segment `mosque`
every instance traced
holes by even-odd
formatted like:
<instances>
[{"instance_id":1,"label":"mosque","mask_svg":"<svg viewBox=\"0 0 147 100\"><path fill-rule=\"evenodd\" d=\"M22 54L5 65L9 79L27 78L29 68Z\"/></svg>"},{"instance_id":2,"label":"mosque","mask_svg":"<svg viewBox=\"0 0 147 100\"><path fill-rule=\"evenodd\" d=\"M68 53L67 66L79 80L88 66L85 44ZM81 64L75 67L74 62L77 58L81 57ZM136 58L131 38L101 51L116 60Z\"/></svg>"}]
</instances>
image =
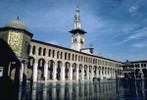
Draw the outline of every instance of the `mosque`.
<instances>
[{"instance_id":1,"label":"mosque","mask_svg":"<svg viewBox=\"0 0 147 100\"><path fill-rule=\"evenodd\" d=\"M78 7L76 9L76 13L74 17L74 28L68 32L72 33L71 34L71 48L67 48L60 46L33 39L32 40L33 34L34 33L29 32L29 31L26 25L18 18L7 23L4 27L0 28L0 77L2 77L9 76L12 80L17 79L21 81L25 79L29 80L33 80L33 82L43 81L46 82L69 81L91 81L98 78L101 79L116 79L116 77L120 77L122 75L121 71L123 70L122 65L123 65L121 62L107 58L99 56L93 54L93 49L92 47L88 48L84 47L85 41L85 37L86 31L85 31L81 28L80 15L80 11Z\"/></svg>"}]
</instances>

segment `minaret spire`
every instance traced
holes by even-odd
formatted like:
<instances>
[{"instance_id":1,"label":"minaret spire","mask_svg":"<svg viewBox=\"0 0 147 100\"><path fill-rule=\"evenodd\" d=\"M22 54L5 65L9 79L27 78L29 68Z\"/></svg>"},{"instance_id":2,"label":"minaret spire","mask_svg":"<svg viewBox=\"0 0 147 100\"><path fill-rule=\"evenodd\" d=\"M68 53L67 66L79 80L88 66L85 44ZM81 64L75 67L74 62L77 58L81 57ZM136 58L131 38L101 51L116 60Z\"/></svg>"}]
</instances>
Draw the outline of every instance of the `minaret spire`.
<instances>
[{"instance_id":1,"label":"minaret spire","mask_svg":"<svg viewBox=\"0 0 147 100\"><path fill-rule=\"evenodd\" d=\"M80 16L80 11L78 5L76 8L76 15L74 17L74 29L81 29Z\"/></svg>"},{"instance_id":2,"label":"minaret spire","mask_svg":"<svg viewBox=\"0 0 147 100\"><path fill-rule=\"evenodd\" d=\"M84 48L85 41L84 36L86 32L85 31L81 29L80 16L80 11L78 5L76 8L76 13L74 17L74 28L70 31L68 31L72 34L71 41L71 49L73 49L79 51L83 48Z\"/></svg>"}]
</instances>

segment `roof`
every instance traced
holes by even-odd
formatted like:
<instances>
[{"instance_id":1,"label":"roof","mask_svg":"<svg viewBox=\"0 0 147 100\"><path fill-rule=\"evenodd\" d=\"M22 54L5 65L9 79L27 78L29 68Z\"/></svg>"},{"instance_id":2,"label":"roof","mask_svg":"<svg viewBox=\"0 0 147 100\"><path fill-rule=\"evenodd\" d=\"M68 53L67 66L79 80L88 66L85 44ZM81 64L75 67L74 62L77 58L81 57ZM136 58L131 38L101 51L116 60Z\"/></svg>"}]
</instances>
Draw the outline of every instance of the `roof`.
<instances>
[{"instance_id":1,"label":"roof","mask_svg":"<svg viewBox=\"0 0 147 100\"><path fill-rule=\"evenodd\" d=\"M88 33L81 29L72 29L72 30L68 32L73 33L77 33L78 32L82 34L86 33Z\"/></svg>"}]
</instances>

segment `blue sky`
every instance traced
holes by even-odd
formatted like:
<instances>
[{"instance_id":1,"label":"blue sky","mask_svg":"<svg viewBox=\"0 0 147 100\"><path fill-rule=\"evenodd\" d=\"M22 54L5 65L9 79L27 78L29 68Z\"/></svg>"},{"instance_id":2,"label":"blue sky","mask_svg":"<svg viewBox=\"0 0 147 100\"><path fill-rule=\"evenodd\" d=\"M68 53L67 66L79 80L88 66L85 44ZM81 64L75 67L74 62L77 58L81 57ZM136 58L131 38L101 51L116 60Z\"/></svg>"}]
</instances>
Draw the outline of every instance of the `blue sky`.
<instances>
[{"instance_id":1,"label":"blue sky","mask_svg":"<svg viewBox=\"0 0 147 100\"><path fill-rule=\"evenodd\" d=\"M89 47L92 42L94 50L94 54L108 58L120 61L125 61L126 59L131 60L147 60L147 10L146 12L147 6L147 0L0 0L0 14L1 12L0 21L0 27L2 27L11 20L16 19L18 15L23 22L28 26L30 32L34 34L33 38L38 40L55 44L65 47L70 48L71 38L71 34L67 31L73 30L73 24L76 7L78 5L80 9L81 23L82 28L88 33L85 36L85 47Z\"/></svg>"}]
</instances>

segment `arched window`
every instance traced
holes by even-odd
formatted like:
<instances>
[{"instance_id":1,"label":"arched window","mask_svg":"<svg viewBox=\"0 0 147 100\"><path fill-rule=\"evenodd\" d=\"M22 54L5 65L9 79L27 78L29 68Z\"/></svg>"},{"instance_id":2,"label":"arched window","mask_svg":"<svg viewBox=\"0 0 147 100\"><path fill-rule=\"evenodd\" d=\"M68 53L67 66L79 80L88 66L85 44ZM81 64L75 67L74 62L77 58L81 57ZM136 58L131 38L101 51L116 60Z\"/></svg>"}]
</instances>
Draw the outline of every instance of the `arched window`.
<instances>
[{"instance_id":1,"label":"arched window","mask_svg":"<svg viewBox=\"0 0 147 100\"><path fill-rule=\"evenodd\" d=\"M51 57L51 49L49 49L48 54L49 57Z\"/></svg>"},{"instance_id":2,"label":"arched window","mask_svg":"<svg viewBox=\"0 0 147 100\"><path fill-rule=\"evenodd\" d=\"M81 56L81 62L83 62L83 56Z\"/></svg>"},{"instance_id":3,"label":"arched window","mask_svg":"<svg viewBox=\"0 0 147 100\"><path fill-rule=\"evenodd\" d=\"M59 59L59 51L57 51L57 59Z\"/></svg>"},{"instance_id":4,"label":"arched window","mask_svg":"<svg viewBox=\"0 0 147 100\"><path fill-rule=\"evenodd\" d=\"M64 59L67 60L67 53L65 53Z\"/></svg>"},{"instance_id":5,"label":"arched window","mask_svg":"<svg viewBox=\"0 0 147 100\"><path fill-rule=\"evenodd\" d=\"M55 54L55 50L53 50L52 52L52 56L54 59Z\"/></svg>"},{"instance_id":6,"label":"arched window","mask_svg":"<svg viewBox=\"0 0 147 100\"><path fill-rule=\"evenodd\" d=\"M72 54L72 61L74 61L74 54Z\"/></svg>"},{"instance_id":7,"label":"arched window","mask_svg":"<svg viewBox=\"0 0 147 100\"><path fill-rule=\"evenodd\" d=\"M40 46L38 50L38 55L40 56L42 52L42 48Z\"/></svg>"},{"instance_id":8,"label":"arched window","mask_svg":"<svg viewBox=\"0 0 147 100\"><path fill-rule=\"evenodd\" d=\"M43 51L43 56L47 55L46 54L46 48L44 48Z\"/></svg>"},{"instance_id":9,"label":"arched window","mask_svg":"<svg viewBox=\"0 0 147 100\"><path fill-rule=\"evenodd\" d=\"M33 46L32 54L35 55L36 48L37 47Z\"/></svg>"},{"instance_id":10,"label":"arched window","mask_svg":"<svg viewBox=\"0 0 147 100\"><path fill-rule=\"evenodd\" d=\"M70 60L70 52L68 55L68 60Z\"/></svg>"},{"instance_id":11,"label":"arched window","mask_svg":"<svg viewBox=\"0 0 147 100\"><path fill-rule=\"evenodd\" d=\"M77 61L77 55L75 55L75 61Z\"/></svg>"}]
</instances>

